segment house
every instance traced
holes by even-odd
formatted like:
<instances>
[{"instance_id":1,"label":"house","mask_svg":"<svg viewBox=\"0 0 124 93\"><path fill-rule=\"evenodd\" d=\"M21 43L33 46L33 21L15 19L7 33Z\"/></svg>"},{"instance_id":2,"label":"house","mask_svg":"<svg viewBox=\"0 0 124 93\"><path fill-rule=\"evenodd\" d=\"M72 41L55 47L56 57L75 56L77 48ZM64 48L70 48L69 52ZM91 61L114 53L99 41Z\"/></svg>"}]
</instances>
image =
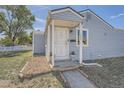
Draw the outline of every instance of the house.
<instances>
[{"instance_id":1,"label":"house","mask_svg":"<svg viewBox=\"0 0 124 93\"><path fill-rule=\"evenodd\" d=\"M57 9L49 11L48 16L46 22L46 28L44 34L45 45L42 44L42 46L45 46L45 53L47 60L52 64L50 65L54 66L61 60L73 60L70 62L77 62L80 64L82 64L84 60L90 60L107 58L112 57L117 57L124 56L124 30L115 28L101 18L92 11L88 9L89 10L86 10L78 12L73 9L69 7L64 7L66 8ZM43 40L39 39L37 39L33 42L40 42Z\"/></svg>"}]
</instances>

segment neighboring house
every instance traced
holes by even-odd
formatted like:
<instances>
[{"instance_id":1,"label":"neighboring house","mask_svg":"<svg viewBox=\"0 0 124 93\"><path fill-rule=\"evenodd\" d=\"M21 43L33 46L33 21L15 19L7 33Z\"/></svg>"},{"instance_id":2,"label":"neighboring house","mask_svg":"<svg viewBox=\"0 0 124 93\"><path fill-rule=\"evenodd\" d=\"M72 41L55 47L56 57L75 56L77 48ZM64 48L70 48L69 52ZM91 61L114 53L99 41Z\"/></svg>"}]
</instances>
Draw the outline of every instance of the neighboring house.
<instances>
[{"instance_id":1,"label":"neighboring house","mask_svg":"<svg viewBox=\"0 0 124 93\"><path fill-rule=\"evenodd\" d=\"M124 56L124 30L118 29L115 28L101 18L92 11L90 10L86 10L79 12L77 12L73 9L69 7L65 7L67 8L63 8L50 11L49 12L46 23L46 27L44 35L45 37L45 45L44 45L46 49L42 50L39 47L38 51L44 51L49 62L50 61L53 67L55 65L55 61L59 60L63 60L72 59L81 63L84 61L82 60L91 60L104 58L115 57ZM35 42L42 42L42 39L38 38L40 39L36 39Z\"/></svg>"}]
</instances>

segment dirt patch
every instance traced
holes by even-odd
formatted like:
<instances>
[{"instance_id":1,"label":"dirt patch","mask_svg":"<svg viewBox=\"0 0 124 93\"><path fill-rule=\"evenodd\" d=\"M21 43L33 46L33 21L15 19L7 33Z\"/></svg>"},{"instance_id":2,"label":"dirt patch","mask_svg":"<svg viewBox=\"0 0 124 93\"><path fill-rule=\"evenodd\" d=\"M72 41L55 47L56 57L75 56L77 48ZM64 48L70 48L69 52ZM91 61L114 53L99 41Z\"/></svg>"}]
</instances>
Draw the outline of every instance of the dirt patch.
<instances>
[{"instance_id":1,"label":"dirt patch","mask_svg":"<svg viewBox=\"0 0 124 93\"><path fill-rule=\"evenodd\" d=\"M25 76L23 77L30 77L34 75L45 73L47 73L51 71L51 69L48 62L47 61L46 57L44 56L34 56L36 57L31 57L24 66L20 72Z\"/></svg>"},{"instance_id":2,"label":"dirt patch","mask_svg":"<svg viewBox=\"0 0 124 93\"><path fill-rule=\"evenodd\" d=\"M94 62L96 62L102 65L104 67L99 67L93 66L95 67L87 67L79 68L82 70L89 76L88 78L92 81L94 82L97 87L110 88L123 88L124 86L124 80L123 76L124 78L124 72L123 74L124 70L124 57L119 57L115 58L110 58L98 60L91 61Z\"/></svg>"}]
</instances>

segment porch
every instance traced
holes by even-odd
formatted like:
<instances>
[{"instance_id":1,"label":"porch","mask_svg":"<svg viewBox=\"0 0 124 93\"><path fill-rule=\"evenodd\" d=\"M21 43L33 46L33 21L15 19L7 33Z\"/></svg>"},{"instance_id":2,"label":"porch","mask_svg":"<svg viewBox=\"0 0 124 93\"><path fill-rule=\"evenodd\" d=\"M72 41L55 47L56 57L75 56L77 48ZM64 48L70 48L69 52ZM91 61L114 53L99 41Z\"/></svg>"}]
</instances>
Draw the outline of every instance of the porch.
<instances>
[{"instance_id":1,"label":"porch","mask_svg":"<svg viewBox=\"0 0 124 93\"><path fill-rule=\"evenodd\" d=\"M84 17L72 9L67 7L67 8L56 10L54 10L50 11L47 19L46 30L45 34L46 40L46 56L48 61L50 62L51 66L51 67L56 68L61 68L65 67L63 68L73 67L77 67L81 65L83 61L82 56L82 47L83 49L82 40L82 35L83 25L83 21ZM78 62L73 62L67 59L71 59L69 58L71 53L70 54L69 47L70 49L69 45L70 41L69 36L69 31L74 28L75 28L77 33L77 30L81 31L80 32L79 48L78 53L79 51L79 57ZM60 60L66 60L64 61L59 61ZM56 61L57 59L58 61ZM79 29L76 29L77 28ZM76 42L76 39L75 40Z\"/></svg>"}]
</instances>

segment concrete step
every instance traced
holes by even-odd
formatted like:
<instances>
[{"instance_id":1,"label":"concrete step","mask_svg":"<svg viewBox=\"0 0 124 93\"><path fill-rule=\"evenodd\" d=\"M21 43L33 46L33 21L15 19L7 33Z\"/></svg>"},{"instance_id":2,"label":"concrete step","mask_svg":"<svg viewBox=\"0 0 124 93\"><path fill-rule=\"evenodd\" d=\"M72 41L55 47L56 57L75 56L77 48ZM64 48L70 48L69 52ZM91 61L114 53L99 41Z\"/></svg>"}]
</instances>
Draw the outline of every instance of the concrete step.
<instances>
[{"instance_id":1,"label":"concrete step","mask_svg":"<svg viewBox=\"0 0 124 93\"><path fill-rule=\"evenodd\" d=\"M75 65L77 66L73 66L61 67L54 67L53 66L52 71L65 71L77 69L83 65Z\"/></svg>"}]
</instances>

